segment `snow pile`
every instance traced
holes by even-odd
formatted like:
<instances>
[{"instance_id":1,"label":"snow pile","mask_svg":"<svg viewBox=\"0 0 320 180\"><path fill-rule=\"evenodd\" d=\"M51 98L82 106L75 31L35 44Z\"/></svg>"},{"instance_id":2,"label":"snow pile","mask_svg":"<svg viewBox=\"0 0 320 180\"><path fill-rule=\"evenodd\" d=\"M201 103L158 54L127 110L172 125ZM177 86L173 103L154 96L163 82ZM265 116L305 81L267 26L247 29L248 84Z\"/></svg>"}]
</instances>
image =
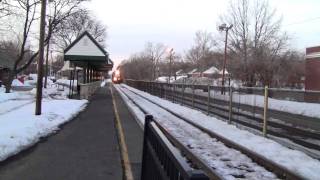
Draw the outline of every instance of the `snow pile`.
<instances>
[{"instance_id":1,"label":"snow pile","mask_svg":"<svg viewBox=\"0 0 320 180\"><path fill-rule=\"evenodd\" d=\"M215 67L213 66L211 67L202 73L205 74L218 74L219 72L219 70Z\"/></svg>"},{"instance_id":2,"label":"snow pile","mask_svg":"<svg viewBox=\"0 0 320 180\"><path fill-rule=\"evenodd\" d=\"M320 104L318 103L310 103L293 101L285 100L281 100L272 98L268 98L268 108L271 109L275 110L280 111L307 116L316 118L320 118ZM245 94L233 93L233 102L238 103L244 104L261 107L264 107L264 96L260 95L253 95ZM224 100L228 100L230 99L228 93L224 94L226 95L221 95L221 92L215 91L211 91L210 96L215 98L218 99ZM207 96L207 92L204 92L200 90L196 93L203 96ZM185 90L191 93L193 92L189 89Z\"/></svg>"},{"instance_id":3,"label":"snow pile","mask_svg":"<svg viewBox=\"0 0 320 180\"><path fill-rule=\"evenodd\" d=\"M59 91L55 88L51 88L47 87L49 88L43 88L42 92L42 96L43 98L54 99L67 99L67 97L69 93L69 89L67 88L63 91ZM36 90L38 89L34 88L30 91L30 95L31 94L35 96L36 94Z\"/></svg>"},{"instance_id":4,"label":"snow pile","mask_svg":"<svg viewBox=\"0 0 320 180\"><path fill-rule=\"evenodd\" d=\"M26 105L18 109L0 116L1 121L0 122L0 162L11 156L16 154L22 150L27 148L39 141L41 137L44 137L59 130L59 125L60 125L72 119L79 111L83 110L87 102L86 100L44 100L43 103L42 115L38 116L34 116L34 103Z\"/></svg>"},{"instance_id":5,"label":"snow pile","mask_svg":"<svg viewBox=\"0 0 320 180\"><path fill-rule=\"evenodd\" d=\"M280 111L288 112L293 114L297 114L318 118L320 118L320 104L318 103L312 103L300 102L284 100L280 100L272 98L269 98L269 108L272 109ZM240 99L241 103L247 104L251 104L253 103L255 97L255 104L260 107L263 107L264 103L264 97L260 95L241 95Z\"/></svg>"},{"instance_id":6,"label":"snow pile","mask_svg":"<svg viewBox=\"0 0 320 180\"><path fill-rule=\"evenodd\" d=\"M69 88L65 88L64 91L58 91L57 86L48 86L47 89L43 88L42 113L39 117L34 115L35 99L36 89L29 91L5 93L4 88L0 88L0 161L4 160L9 157L34 144L40 140L40 138L48 135L58 130L60 125L70 120L80 111L84 109L88 101L86 100L75 100L67 99L68 92Z\"/></svg>"},{"instance_id":7,"label":"snow pile","mask_svg":"<svg viewBox=\"0 0 320 180\"><path fill-rule=\"evenodd\" d=\"M175 82L179 80L182 80L188 77L185 75L178 75L177 77L176 75L176 81L174 76L172 76L170 78L170 82ZM155 81L158 82L167 83L169 78L168 76L162 76L158 77Z\"/></svg>"},{"instance_id":8,"label":"snow pile","mask_svg":"<svg viewBox=\"0 0 320 180\"><path fill-rule=\"evenodd\" d=\"M37 82L37 80L25 80L24 85L27 86L36 86Z\"/></svg>"},{"instance_id":9,"label":"snow pile","mask_svg":"<svg viewBox=\"0 0 320 180\"><path fill-rule=\"evenodd\" d=\"M33 80L37 80L38 75L36 74L29 74L29 77Z\"/></svg>"},{"instance_id":10,"label":"snow pile","mask_svg":"<svg viewBox=\"0 0 320 180\"><path fill-rule=\"evenodd\" d=\"M255 163L249 158L243 154L238 151L231 148L226 147L225 145L196 128L155 105L136 95L131 92L125 91L130 97L134 99L137 104L138 104L150 114L154 115L155 120L159 122L176 138L182 143L187 146L196 154L227 179L232 179L235 177L233 175L243 176L248 179L276 179L275 175L267 171L263 168ZM204 148L203 144L207 145ZM245 164L245 168L243 167Z\"/></svg>"},{"instance_id":11,"label":"snow pile","mask_svg":"<svg viewBox=\"0 0 320 180\"><path fill-rule=\"evenodd\" d=\"M105 80L101 82L100 86L103 87L106 85L107 81L108 80Z\"/></svg>"},{"instance_id":12,"label":"snow pile","mask_svg":"<svg viewBox=\"0 0 320 180\"><path fill-rule=\"evenodd\" d=\"M316 118L320 118L320 103L313 103L301 102L286 100L282 100L273 98L269 98L268 101L268 108L271 109L275 110L280 111L307 116ZM261 107L264 107L264 96L260 95L248 94L240 94L234 91L233 96L233 102L237 104L238 103L244 104ZM211 90L210 92L210 96L215 99L226 100L227 102L230 98L228 92L222 96L221 91L217 91ZM196 94L207 97L208 93L200 89L198 89L194 91ZM190 88L186 88L185 91L187 93L192 93L192 89ZM176 90L181 92L181 89Z\"/></svg>"},{"instance_id":13,"label":"snow pile","mask_svg":"<svg viewBox=\"0 0 320 180\"><path fill-rule=\"evenodd\" d=\"M174 109L176 113L184 117L205 128L218 134L255 152L287 168L292 171L297 173L307 179L318 179L320 176L320 161L319 161L308 156L305 153L285 147L276 142L271 140L254 134L245 130L240 130L234 125L230 125L226 122L222 121L210 116L208 116L201 112L193 109L176 104L172 103L169 101L153 96L149 94L130 87L126 85L122 85L127 88L141 95L169 109Z\"/></svg>"},{"instance_id":14,"label":"snow pile","mask_svg":"<svg viewBox=\"0 0 320 180\"><path fill-rule=\"evenodd\" d=\"M168 77L166 76L162 76L158 77L155 81L158 82L164 82L164 83L168 82Z\"/></svg>"},{"instance_id":15,"label":"snow pile","mask_svg":"<svg viewBox=\"0 0 320 180\"><path fill-rule=\"evenodd\" d=\"M58 79L56 82L56 83L61 84L67 86L71 85L70 84L70 80L72 84L72 80L64 79ZM77 80L74 80L74 86L78 85L77 84Z\"/></svg>"},{"instance_id":16,"label":"snow pile","mask_svg":"<svg viewBox=\"0 0 320 180\"><path fill-rule=\"evenodd\" d=\"M14 91L10 93L5 93L5 89L4 87L0 87L0 103L3 103L10 100L18 100L29 99L33 97L31 93L25 92L18 92Z\"/></svg>"},{"instance_id":17,"label":"snow pile","mask_svg":"<svg viewBox=\"0 0 320 180\"><path fill-rule=\"evenodd\" d=\"M14 79L12 82L12 86L24 86L24 84L17 79Z\"/></svg>"}]
</instances>

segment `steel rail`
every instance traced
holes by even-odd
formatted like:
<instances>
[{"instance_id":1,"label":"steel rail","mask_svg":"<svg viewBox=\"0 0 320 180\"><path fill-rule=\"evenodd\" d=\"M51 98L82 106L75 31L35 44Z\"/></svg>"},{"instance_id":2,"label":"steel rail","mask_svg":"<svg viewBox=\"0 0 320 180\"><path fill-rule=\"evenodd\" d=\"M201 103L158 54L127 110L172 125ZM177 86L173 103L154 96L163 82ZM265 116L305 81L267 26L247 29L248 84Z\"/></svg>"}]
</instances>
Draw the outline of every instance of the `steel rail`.
<instances>
[{"instance_id":1,"label":"steel rail","mask_svg":"<svg viewBox=\"0 0 320 180\"><path fill-rule=\"evenodd\" d=\"M195 123L191 120L180 115L167 108L162 106L155 102L127 88L122 86L124 88L125 88L133 93L154 104L165 110L178 118L183 120L193 126L197 128L206 133L213 138L215 138L220 141L227 146L234 149L238 150L249 157L255 162L260 165L264 167L268 170L275 173L279 178L288 179L293 180L304 179L304 178L294 172L293 172L289 170L285 167L262 156L262 155L258 154L243 146L223 137L212 131Z\"/></svg>"},{"instance_id":2,"label":"steel rail","mask_svg":"<svg viewBox=\"0 0 320 180\"><path fill-rule=\"evenodd\" d=\"M226 179L221 176L209 165L205 162L199 158L191 151L185 146L170 134L161 124L156 121L152 121L155 122L157 125L166 136L178 149L184 153L189 160L196 166L201 168L206 174L210 179L222 179L220 180ZM145 114L149 114L149 113L132 99L129 95L119 88L120 91L136 106Z\"/></svg>"},{"instance_id":3,"label":"steel rail","mask_svg":"<svg viewBox=\"0 0 320 180\"><path fill-rule=\"evenodd\" d=\"M320 151L320 146L316 144L303 140L305 138L311 138L320 140L320 133L310 132L302 129L284 125L273 121L269 121L268 126L275 128L279 128L291 134L281 133L273 130L272 128L268 129L268 134L273 135L279 137L286 138L302 146ZM241 112L233 111L232 113L238 117L232 117L232 121L240 124L260 131L262 127L255 125L257 124L247 122L243 120L238 119L239 116L243 117L261 124L263 120L261 118L254 116ZM208 104L204 101L202 102L199 97L206 98L199 95L194 95L199 99L195 98L193 102L194 102L193 106L189 104L191 104L191 100L190 98L191 94L186 95L186 92L183 98L176 95L176 94L180 94L176 92L174 95L176 100L179 99L183 100L183 103L189 106L200 110L205 112L208 108L204 107ZM211 100L217 104L210 104L210 108L209 112L222 118L226 119L230 118L228 116L229 109L225 106L222 105L216 102L218 101L222 102L224 100L216 99ZM289 135L299 135L300 139ZM199 105L205 106L201 108ZM232 108L236 109L237 107Z\"/></svg>"}]
</instances>

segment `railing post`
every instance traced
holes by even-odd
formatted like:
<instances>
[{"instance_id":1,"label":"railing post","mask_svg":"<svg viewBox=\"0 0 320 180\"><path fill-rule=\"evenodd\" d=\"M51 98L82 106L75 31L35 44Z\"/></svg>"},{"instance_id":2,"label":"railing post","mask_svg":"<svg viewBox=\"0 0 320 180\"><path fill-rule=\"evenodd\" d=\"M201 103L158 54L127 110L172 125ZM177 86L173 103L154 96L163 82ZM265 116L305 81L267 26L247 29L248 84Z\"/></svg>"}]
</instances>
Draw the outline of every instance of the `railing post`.
<instances>
[{"instance_id":1,"label":"railing post","mask_svg":"<svg viewBox=\"0 0 320 180\"><path fill-rule=\"evenodd\" d=\"M155 85L153 81L151 83L151 94L154 95L155 95L154 86Z\"/></svg>"},{"instance_id":2,"label":"railing post","mask_svg":"<svg viewBox=\"0 0 320 180\"><path fill-rule=\"evenodd\" d=\"M146 179L145 175L146 171L146 162L148 157L147 156L147 145L148 133L148 129L149 125L152 121L153 120L153 116L148 114L145 117L144 130L143 147L142 161L141 170L141 180L142 180Z\"/></svg>"},{"instance_id":3,"label":"railing post","mask_svg":"<svg viewBox=\"0 0 320 180\"><path fill-rule=\"evenodd\" d=\"M169 100L170 98L173 103L173 85L171 84L169 84L170 93L170 97Z\"/></svg>"},{"instance_id":4,"label":"railing post","mask_svg":"<svg viewBox=\"0 0 320 180\"><path fill-rule=\"evenodd\" d=\"M145 82L146 86L146 92L149 93L150 93L150 83L147 81Z\"/></svg>"},{"instance_id":5,"label":"railing post","mask_svg":"<svg viewBox=\"0 0 320 180\"><path fill-rule=\"evenodd\" d=\"M192 84L192 108L194 108L194 99L195 89L194 84Z\"/></svg>"},{"instance_id":6,"label":"railing post","mask_svg":"<svg viewBox=\"0 0 320 180\"><path fill-rule=\"evenodd\" d=\"M183 105L183 84L181 84L180 89L181 87L180 94L180 104Z\"/></svg>"},{"instance_id":7,"label":"railing post","mask_svg":"<svg viewBox=\"0 0 320 180\"><path fill-rule=\"evenodd\" d=\"M161 97L160 84L161 83L156 83L156 92L158 97Z\"/></svg>"},{"instance_id":8,"label":"railing post","mask_svg":"<svg viewBox=\"0 0 320 180\"><path fill-rule=\"evenodd\" d=\"M167 96L166 92L167 94L166 90L166 86L167 84L165 82L164 86L163 90L164 88L164 99L168 99L166 98Z\"/></svg>"},{"instance_id":9,"label":"railing post","mask_svg":"<svg viewBox=\"0 0 320 180\"><path fill-rule=\"evenodd\" d=\"M233 109L232 105L233 97L232 98L233 94L233 91L231 86L229 86L229 119L228 123L231 124L232 118L232 110L233 112L232 107Z\"/></svg>"},{"instance_id":10,"label":"railing post","mask_svg":"<svg viewBox=\"0 0 320 180\"><path fill-rule=\"evenodd\" d=\"M174 83L173 85L173 89L172 98L173 104L175 101L175 89L176 87Z\"/></svg>"},{"instance_id":11,"label":"railing post","mask_svg":"<svg viewBox=\"0 0 320 180\"><path fill-rule=\"evenodd\" d=\"M208 85L208 95L207 108L207 113L209 116L210 112L210 85Z\"/></svg>"},{"instance_id":12,"label":"railing post","mask_svg":"<svg viewBox=\"0 0 320 180\"><path fill-rule=\"evenodd\" d=\"M183 82L181 89L182 89L181 103L182 106L184 103L184 96L185 86Z\"/></svg>"},{"instance_id":13,"label":"railing post","mask_svg":"<svg viewBox=\"0 0 320 180\"><path fill-rule=\"evenodd\" d=\"M264 101L264 112L263 121L264 119L263 124L263 136L266 137L267 135L267 120L268 116L267 118L268 104L268 86L265 86L265 90Z\"/></svg>"},{"instance_id":14,"label":"railing post","mask_svg":"<svg viewBox=\"0 0 320 180\"><path fill-rule=\"evenodd\" d=\"M159 90L159 83L155 83L155 92L156 96L160 97Z\"/></svg>"}]
</instances>

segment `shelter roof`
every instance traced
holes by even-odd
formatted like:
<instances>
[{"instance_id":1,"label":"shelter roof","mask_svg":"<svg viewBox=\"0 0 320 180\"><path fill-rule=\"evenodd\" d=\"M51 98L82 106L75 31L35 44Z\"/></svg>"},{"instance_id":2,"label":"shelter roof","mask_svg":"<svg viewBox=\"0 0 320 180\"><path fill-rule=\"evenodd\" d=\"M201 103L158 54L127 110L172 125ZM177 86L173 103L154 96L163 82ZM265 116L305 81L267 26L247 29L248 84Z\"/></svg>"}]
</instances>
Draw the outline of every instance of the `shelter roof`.
<instances>
[{"instance_id":1,"label":"shelter roof","mask_svg":"<svg viewBox=\"0 0 320 180\"><path fill-rule=\"evenodd\" d=\"M70 44L64 51L64 60L67 61L71 61L75 66L82 67L90 67L96 69L101 69L102 67L106 67L105 65L109 65L108 67L112 67L108 70L112 69L113 65L113 61L109 58L109 55L105 49L86 31L85 31Z\"/></svg>"}]
</instances>

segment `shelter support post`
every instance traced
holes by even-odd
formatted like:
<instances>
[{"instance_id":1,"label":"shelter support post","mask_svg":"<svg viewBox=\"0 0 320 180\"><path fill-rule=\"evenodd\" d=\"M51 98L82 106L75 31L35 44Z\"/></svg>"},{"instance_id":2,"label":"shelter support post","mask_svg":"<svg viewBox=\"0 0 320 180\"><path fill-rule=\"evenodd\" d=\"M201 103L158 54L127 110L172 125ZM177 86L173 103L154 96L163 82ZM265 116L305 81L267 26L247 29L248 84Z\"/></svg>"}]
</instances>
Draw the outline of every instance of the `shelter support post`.
<instances>
[{"instance_id":1,"label":"shelter support post","mask_svg":"<svg viewBox=\"0 0 320 180\"><path fill-rule=\"evenodd\" d=\"M86 71L87 69L86 74L86 83L89 83L90 82L89 75L90 70L89 72L90 68L88 66L87 68Z\"/></svg>"},{"instance_id":2,"label":"shelter support post","mask_svg":"<svg viewBox=\"0 0 320 180\"><path fill-rule=\"evenodd\" d=\"M87 83L86 82L86 70L87 70L84 66L83 71L83 84Z\"/></svg>"}]
</instances>

